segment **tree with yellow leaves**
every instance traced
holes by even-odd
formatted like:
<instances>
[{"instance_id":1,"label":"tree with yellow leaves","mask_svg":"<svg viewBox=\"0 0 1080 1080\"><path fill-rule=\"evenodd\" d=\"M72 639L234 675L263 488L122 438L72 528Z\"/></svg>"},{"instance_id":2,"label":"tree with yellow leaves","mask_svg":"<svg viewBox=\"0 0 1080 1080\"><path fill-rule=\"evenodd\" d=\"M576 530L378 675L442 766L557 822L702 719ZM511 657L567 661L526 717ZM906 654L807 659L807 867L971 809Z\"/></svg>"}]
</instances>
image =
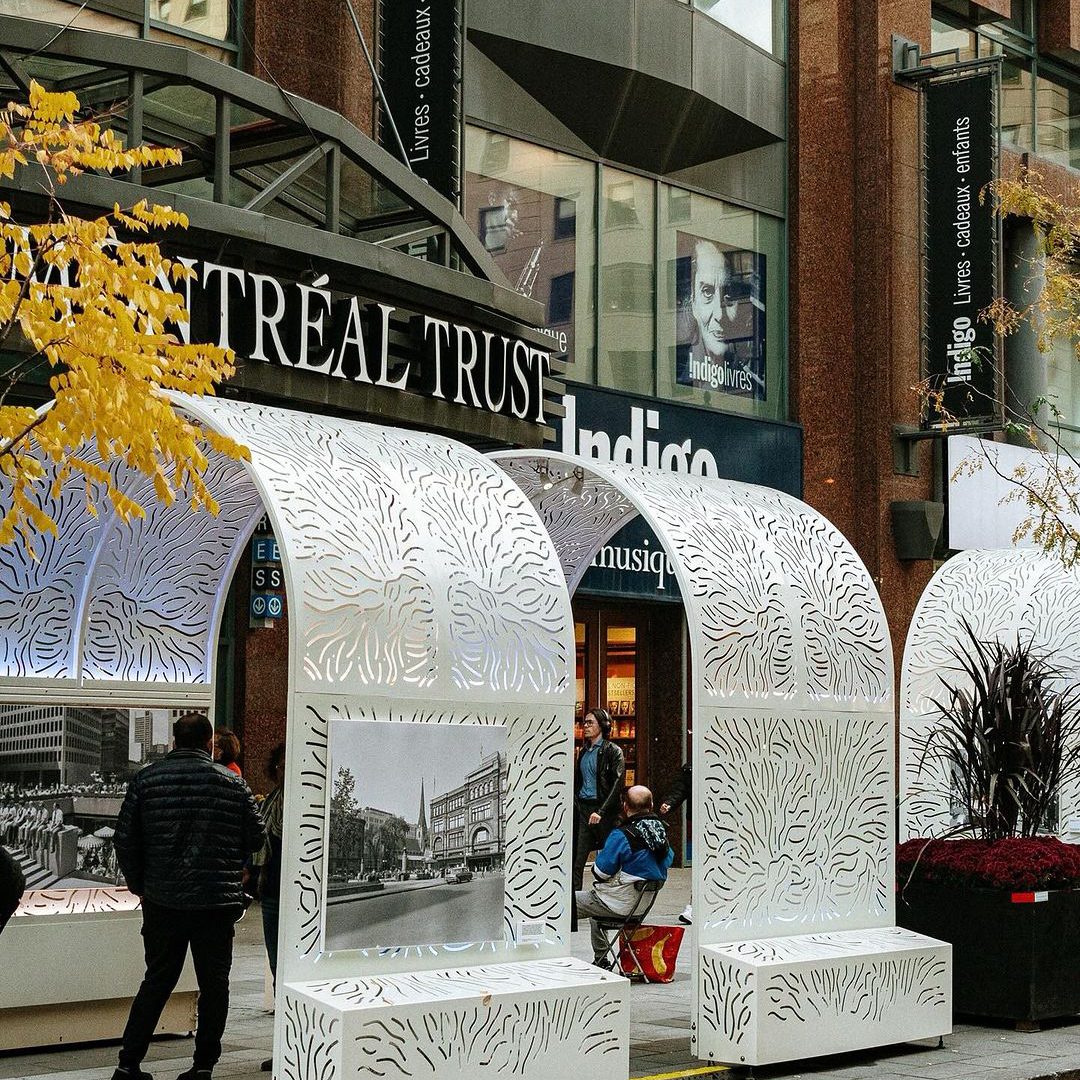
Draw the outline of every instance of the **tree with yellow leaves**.
<instances>
[{"instance_id":1,"label":"tree with yellow leaves","mask_svg":"<svg viewBox=\"0 0 1080 1080\"><path fill-rule=\"evenodd\" d=\"M235 370L232 352L212 345L184 344L173 330L188 320L181 291L172 288L193 274L183 263L166 258L148 236L163 229L188 227L185 214L143 201L90 220L67 213L56 192L69 178L88 170L115 172L180 162L178 149L123 146L113 133L92 121L77 119L80 104L73 93L49 93L34 81L27 104L13 103L0 113L0 185L19 170L37 170L51 210L45 222L16 222L9 203L0 201L0 351L12 357L0 387L0 546L57 530L46 504L73 475L84 480L89 512L105 497L124 521L143 516L143 508L119 491L107 466L117 460L152 479L157 498L167 504L180 496L195 509L218 510L202 478L210 448L234 458L247 457L244 447L201 426L175 409L166 390L204 396ZM48 368L52 401L42 409L6 404L12 387L38 366Z\"/></svg>"}]
</instances>

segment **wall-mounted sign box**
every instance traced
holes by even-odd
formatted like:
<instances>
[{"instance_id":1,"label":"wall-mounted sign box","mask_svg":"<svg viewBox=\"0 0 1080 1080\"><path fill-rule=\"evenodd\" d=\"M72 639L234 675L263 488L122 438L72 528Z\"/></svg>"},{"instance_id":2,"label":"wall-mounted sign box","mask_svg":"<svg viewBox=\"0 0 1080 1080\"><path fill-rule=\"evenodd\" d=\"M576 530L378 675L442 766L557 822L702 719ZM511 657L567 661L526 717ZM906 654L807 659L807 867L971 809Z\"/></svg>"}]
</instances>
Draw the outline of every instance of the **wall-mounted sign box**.
<instances>
[{"instance_id":1,"label":"wall-mounted sign box","mask_svg":"<svg viewBox=\"0 0 1080 1080\"><path fill-rule=\"evenodd\" d=\"M277 539L271 535L255 535L251 541L251 564L249 616L252 627L264 627L272 625L273 620L281 617L284 612L284 578Z\"/></svg>"}]
</instances>

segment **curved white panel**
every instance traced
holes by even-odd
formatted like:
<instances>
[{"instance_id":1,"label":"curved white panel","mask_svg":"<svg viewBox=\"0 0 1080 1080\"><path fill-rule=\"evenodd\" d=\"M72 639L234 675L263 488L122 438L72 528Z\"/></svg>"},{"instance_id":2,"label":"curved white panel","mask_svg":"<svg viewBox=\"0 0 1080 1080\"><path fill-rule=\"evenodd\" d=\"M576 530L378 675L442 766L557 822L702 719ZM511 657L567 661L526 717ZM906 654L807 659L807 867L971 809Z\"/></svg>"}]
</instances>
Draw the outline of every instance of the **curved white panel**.
<instances>
[{"instance_id":1,"label":"curved white panel","mask_svg":"<svg viewBox=\"0 0 1080 1080\"><path fill-rule=\"evenodd\" d=\"M231 401L204 399L189 408L250 448L252 470L269 499L279 541L288 553L292 628L298 635L297 690L336 694L408 693L445 700L473 697L566 700L572 644L566 628L568 607L554 549L524 494L480 454L448 439Z\"/></svg>"},{"instance_id":2,"label":"curved white panel","mask_svg":"<svg viewBox=\"0 0 1080 1080\"><path fill-rule=\"evenodd\" d=\"M910 624L902 665L900 725L901 838L940 835L957 823L950 807L948 779L936 761L922 762L927 737L934 728L935 700L946 699L946 685L964 687L970 680L959 667L954 651L966 640L965 623L983 640L1013 642L1018 638L1052 655L1066 682L1075 683L1080 676L1080 574L1064 568L1059 560L1034 550L969 550L952 557L936 572L923 593ZM1062 790L1059 831L1064 835L1080 834L1080 792L1075 784Z\"/></svg>"},{"instance_id":3,"label":"curved white panel","mask_svg":"<svg viewBox=\"0 0 1080 1080\"><path fill-rule=\"evenodd\" d=\"M692 658L693 699L694 957L708 975L711 949L724 951L750 941L787 945L801 935L829 933L831 942L859 956L840 965L829 959L831 944L820 942L822 980L829 984L854 972L866 982L892 978L900 1019L892 1024L879 1013L852 1016L846 1035L839 1020L828 1030L801 1023L788 1025L789 1037L774 1032L735 1054L737 1027L768 1032L775 985L766 993L749 968L730 968L737 992L718 998L717 977L696 978L697 1054L754 1065L852 1047L936 1034L949 1026L948 1003L942 994L918 1003L923 972L944 984L948 965L932 947L914 961L898 955L913 945L893 926L894 798L893 660L885 614L870 575L842 534L809 506L785 494L740 483L520 450L493 455L524 487L557 541L567 581L573 587L609 535L636 509L656 533L675 569L686 610ZM776 980L798 980L795 956L777 961Z\"/></svg>"}]
</instances>

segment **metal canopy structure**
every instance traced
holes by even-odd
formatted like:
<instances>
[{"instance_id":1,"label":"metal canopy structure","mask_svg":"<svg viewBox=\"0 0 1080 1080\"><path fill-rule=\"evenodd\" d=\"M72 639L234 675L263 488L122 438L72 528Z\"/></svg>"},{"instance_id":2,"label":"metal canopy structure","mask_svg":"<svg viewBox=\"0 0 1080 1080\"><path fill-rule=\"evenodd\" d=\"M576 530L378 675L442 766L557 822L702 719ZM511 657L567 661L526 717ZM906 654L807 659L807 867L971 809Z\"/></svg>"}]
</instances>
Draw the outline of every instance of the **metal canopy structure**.
<instances>
[{"instance_id":1,"label":"metal canopy structure","mask_svg":"<svg viewBox=\"0 0 1080 1080\"><path fill-rule=\"evenodd\" d=\"M454 207L387 152L336 113L190 49L145 40L84 31L59 33L54 24L0 15L0 94L21 99L33 77L52 91L75 91L85 112L118 131L130 146L143 142L182 148L186 160L181 165L145 170L131 179L157 192L192 196L231 208L261 212L394 250L413 251L502 285L506 280Z\"/></svg>"},{"instance_id":2,"label":"metal canopy structure","mask_svg":"<svg viewBox=\"0 0 1080 1080\"><path fill-rule=\"evenodd\" d=\"M514 291L453 205L341 116L190 49L109 34L59 30L53 24L0 15L0 98L24 99L31 77L51 90L76 92L87 116L116 131L126 142L179 147L185 156L181 165L138 170L126 176L87 172L68 180L62 192L66 212L93 216L146 199L168 204L187 215L190 229L169 231L159 241L168 256L191 256L300 284L325 284L336 295L394 306L391 352L398 358L420 348L416 316L430 317L521 340L549 353L552 339L536 329L544 322L542 305ZM468 438L481 445L542 445L552 430L534 416L509 415L509 408L464 408L417 390L315 374L287 358L279 363L241 353L231 386L258 400L308 404L318 410L373 417ZM17 221L42 220L52 210L39 173L23 168L4 185ZM543 381L544 421L561 415L563 360L553 357ZM244 282L232 283L234 308Z\"/></svg>"},{"instance_id":3,"label":"metal canopy structure","mask_svg":"<svg viewBox=\"0 0 1080 1080\"><path fill-rule=\"evenodd\" d=\"M528 494L555 543L571 591L601 546L631 518L640 513L660 539L675 570L686 610L691 653L693 798L693 949L695 984L692 1046L699 1058L745 1065L764 1064L938 1035L951 1030L950 947L894 925L893 662L884 612L873 581L842 533L805 503L767 488L527 450L492 455Z\"/></svg>"},{"instance_id":4,"label":"metal canopy structure","mask_svg":"<svg viewBox=\"0 0 1080 1080\"><path fill-rule=\"evenodd\" d=\"M407 1076L447 1054L437 1077L480 1076L513 1058L515 1075L555 1080L577 1064L599 1080L622 1080L627 1073L628 1029L625 980L569 957L569 830L574 698L572 611L553 544L524 493L490 459L445 438L233 401L177 399L195 420L246 445L252 460L241 465L213 456L206 478L222 509L217 517L153 507L138 477L113 463L120 489L145 498L147 519L126 531L104 509L97 521L88 514L80 482L72 480L49 506L60 535L42 537L36 559L17 546L0 550L0 604L5 615L0 681L7 702L80 701L101 704L206 704L213 700L216 630L235 563L262 512L269 516L281 550L289 613L287 769L275 1049L279 1079L353 1074L371 1055L395 1057ZM505 731L507 762L502 930L498 940L333 951L326 941L328 822L335 725L366 722L495 726ZM111 912L133 925L134 898L120 888L32 894L4 936L35 943L17 956L48 955L58 940ZM87 954L99 996L116 1000L134 993L135 935L105 959Z\"/></svg>"},{"instance_id":5,"label":"metal canopy structure","mask_svg":"<svg viewBox=\"0 0 1080 1080\"><path fill-rule=\"evenodd\" d=\"M569 956L569 889L574 635L569 590L599 547L634 513L647 519L672 559L686 605L693 665L695 1050L702 1059L755 1065L941 1034L950 1028L948 947L895 927L893 916L891 653L882 607L867 572L839 532L803 503L765 488L520 450L486 458L448 439L233 401L182 400L192 417L249 447L251 463L211 462L208 478L223 511L217 518L151 512L138 533L89 518L77 482L48 507L60 524L59 538L46 537L35 561L17 548L0 551L0 598L15 629L2 640L5 699L163 704L212 700L214 639L229 575L259 514L268 513L281 549L290 616L287 778L275 1047L278 1077L368 1075L381 1059L393 1058L400 1074L455 1080L512 1072L529 1080L555 1080L577 1070L602 1080L626 1077L629 1030L625 981ZM332 950L326 939L328 835L335 729L364 722L495 726L507 731L505 882L501 939ZM35 895L5 933L36 942L27 958L51 949L50 926L69 933L133 903L122 889ZM132 993L94 958L96 988L113 999ZM136 495L139 483L120 473L121 487Z\"/></svg>"},{"instance_id":6,"label":"metal canopy structure","mask_svg":"<svg viewBox=\"0 0 1080 1080\"><path fill-rule=\"evenodd\" d=\"M933 700L946 697L945 684L961 688L971 685L954 652L966 640L965 623L981 640L1013 643L1019 639L1052 656L1052 662L1068 683L1080 681L1080 575L1063 567L1060 561L1037 550L968 550L952 557L935 573L919 601L908 632L902 664L900 720L900 839L943 835L958 824L951 798L951 786L943 765L930 759L920 766L926 741L939 715ZM1080 834L1080 785L1075 784L1060 791L1058 830L1061 837L1076 841Z\"/></svg>"}]
</instances>

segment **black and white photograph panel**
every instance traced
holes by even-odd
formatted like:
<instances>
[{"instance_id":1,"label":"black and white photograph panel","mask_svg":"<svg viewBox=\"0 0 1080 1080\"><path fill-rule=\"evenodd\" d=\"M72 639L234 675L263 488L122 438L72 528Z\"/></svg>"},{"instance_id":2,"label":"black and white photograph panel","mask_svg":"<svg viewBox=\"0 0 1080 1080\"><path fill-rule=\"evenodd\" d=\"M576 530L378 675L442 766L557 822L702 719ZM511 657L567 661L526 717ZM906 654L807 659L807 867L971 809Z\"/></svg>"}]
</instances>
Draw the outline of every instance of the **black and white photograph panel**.
<instances>
[{"instance_id":1,"label":"black and white photograph panel","mask_svg":"<svg viewBox=\"0 0 1080 1080\"><path fill-rule=\"evenodd\" d=\"M123 886L124 882L114 851L115 824L130 778L141 768L165 757L170 751L172 722L185 710L162 708L89 708L58 704L0 706L0 840L21 866L29 891Z\"/></svg>"},{"instance_id":2,"label":"black and white photograph panel","mask_svg":"<svg viewBox=\"0 0 1080 1080\"><path fill-rule=\"evenodd\" d=\"M332 722L330 736L331 796L328 807L324 918L324 950L373 949L502 940L505 893L504 852L508 733L506 726L397 722L339 719Z\"/></svg>"}]
</instances>

